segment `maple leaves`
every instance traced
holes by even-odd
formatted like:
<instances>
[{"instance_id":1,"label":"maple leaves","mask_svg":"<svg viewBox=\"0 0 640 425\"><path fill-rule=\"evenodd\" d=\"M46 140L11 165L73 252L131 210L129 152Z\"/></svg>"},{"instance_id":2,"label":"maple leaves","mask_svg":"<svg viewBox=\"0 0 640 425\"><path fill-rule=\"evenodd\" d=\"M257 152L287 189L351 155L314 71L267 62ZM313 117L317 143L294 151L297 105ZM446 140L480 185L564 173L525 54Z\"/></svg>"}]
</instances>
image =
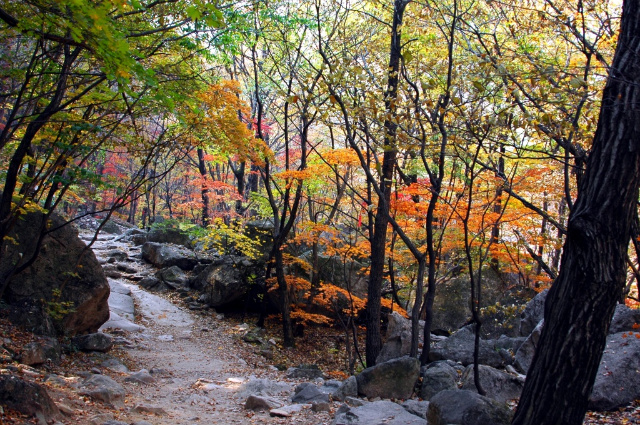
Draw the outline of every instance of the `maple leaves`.
<instances>
[{"instance_id":1,"label":"maple leaves","mask_svg":"<svg viewBox=\"0 0 640 425\"><path fill-rule=\"evenodd\" d=\"M243 159L248 159L257 163L262 163L271 152L262 140L255 138L247 123L250 113L248 105L241 97L239 82L234 80L221 80L220 82L210 85L197 96L201 104L198 108L186 115L192 123L194 132L198 137L198 143L207 146L212 146L225 156L232 156Z\"/></svg>"}]
</instances>

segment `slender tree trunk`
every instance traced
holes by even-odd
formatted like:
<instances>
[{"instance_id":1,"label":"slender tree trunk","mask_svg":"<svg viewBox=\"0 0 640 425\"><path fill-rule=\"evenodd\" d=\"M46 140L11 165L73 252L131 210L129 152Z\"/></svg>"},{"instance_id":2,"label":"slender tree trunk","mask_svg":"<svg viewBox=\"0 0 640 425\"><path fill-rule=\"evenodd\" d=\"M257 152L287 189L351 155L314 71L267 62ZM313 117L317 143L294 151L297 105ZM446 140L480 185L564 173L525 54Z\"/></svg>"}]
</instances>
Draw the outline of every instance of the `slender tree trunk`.
<instances>
[{"instance_id":1,"label":"slender tree trunk","mask_svg":"<svg viewBox=\"0 0 640 425\"><path fill-rule=\"evenodd\" d=\"M202 181L201 187L202 211L202 222L204 227L206 227L210 224L209 207L209 192L206 181L207 177L206 166L204 158L204 151L200 148L197 149L198 161L198 165L199 171L201 175Z\"/></svg>"},{"instance_id":2,"label":"slender tree trunk","mask_svg":"<svg viewBox=\"0 0 640 425\"><path fill-rule=\"evenodd\" d=\"M582 424L605 344L611 318L625 284L626 258L630 233L636 211L640 174L640 0L625 0L618 44L604 92L598 125L584 174L578 188L578 198L570 214L560 273L550 290L545 307L545 323L513 423L517 425L577 425Z\"/></svg>"},{"instance_id":3,"label":"slender tree trunk","mask_svg":"<svg viewBox=\"0 0 640 425\"><path fill-rule=\"evenodd\" d=\"M416 292L415 301L411 316L412 335L410 349L410 357L418 357L419 327L419 321L422 308L422 304L424 281L426 266L426 257L423 255L417 259L418 263L418 268L416 282Z\"/></svg>"},{"instance_id":4,"label":"slender tree trunk","mask_svg":"<svg viewBox=\"0 0 640 425\"><path fill-rule=\"evenodd\" d=\"M289 290L287 285L282 283L286 281L284 270L283 250L279 249L274 249L275 270L276 276L279 286L279 291L281 306L281 310L283 326L283 340L284 346L289 347L294 345L293 327L290 317L290 305Z\"/></svg>"},{"instance_id":5,"label":"slender tree trunk","mask_svg":"<svg viewBox=\"0 0 640 425\"><path fill-rule=\"evenodd\" d=\"M371 263L366 310L367 314L366 331L366 362L369 367L375 365L376 359L382 347L380 319L382 278L385 264L385 251L387 228L389 221L389 212L390 196L397 153L396 142L397 131L396 106L401 54L401 28L404 11L408 0L395 0L391 36L388 83L385 95L385 107L387 118L384 123L384 149L380 190L371 243Z\"/></svg>"}]
</instances>

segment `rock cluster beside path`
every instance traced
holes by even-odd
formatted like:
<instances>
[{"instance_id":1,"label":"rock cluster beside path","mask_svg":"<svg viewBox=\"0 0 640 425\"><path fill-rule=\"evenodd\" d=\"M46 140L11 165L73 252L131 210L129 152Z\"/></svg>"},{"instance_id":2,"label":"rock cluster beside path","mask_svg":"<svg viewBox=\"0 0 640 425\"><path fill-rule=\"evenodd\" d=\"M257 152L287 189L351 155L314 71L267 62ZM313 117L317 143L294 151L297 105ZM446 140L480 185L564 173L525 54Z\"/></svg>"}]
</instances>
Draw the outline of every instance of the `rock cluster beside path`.
<instances>
[{"instance_id":1,"label":"rock cluster beside path","mask_svg":"<svg viewBox=\"0 0 640 425\"><path fill-rule=\"evenodd\" d=\"M421 368L418 360L407 356L410 345L410 321L396 313L390 315L387 336L378 364L342 381L328 379L317 365L300 365L282 372L265 362L272 357L276 343L249 326L228 324L209 307L238 299L248 289L245 285L255 263L237 256L201 258L190 248L193 243L180 232L146 233L133 228L99 238L95 244L96 261L108 270L110 318L98 331L89 328L62 346L55 338L41 337L25 346L20 361L38 367L48 367L73 351L87 352L95 364L72 379L54 374L43 375L37 369L17 368L10 374L0 374L0 394L15 408L59 425L84 415L85 400L101 410L89 420L94 425L132 424L155 425L202 423L275 423L290 416L299 424L317 425L324 422L335 425L384 423L394 425L501 425L509 423L512 413L508 403L518 398L543 324L545 293L538 294L526 307L521 318L520 336L481 340L479 377L487 396L478 395L473 380L473 350L475 335L472 327L464 327L448 337L432 337L431 363ZM601 410L614 409L640 397L640 334L636 337L635 328L640 318L638 312L619 305L611 327L611 331L590 402L590 408ZM38 403L31 410L12 398L11 389L20 388ZM48 396L48 392L62 387L72 395L66 400ZM255 344L249 361L238 354L238 348ZM186 308L175 305L171 299L182 299Z\"/></svg>"}]
</instances>

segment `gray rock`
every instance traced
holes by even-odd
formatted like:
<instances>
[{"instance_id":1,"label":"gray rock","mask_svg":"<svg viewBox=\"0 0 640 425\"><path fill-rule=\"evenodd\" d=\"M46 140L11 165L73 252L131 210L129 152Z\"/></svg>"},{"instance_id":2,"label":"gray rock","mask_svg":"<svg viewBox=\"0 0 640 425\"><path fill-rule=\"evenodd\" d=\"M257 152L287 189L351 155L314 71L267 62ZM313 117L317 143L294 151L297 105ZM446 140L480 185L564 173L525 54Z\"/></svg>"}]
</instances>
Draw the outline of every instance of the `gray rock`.
<instances>
[{"instance_id":1,"label":"gray rock","mask_svg":"<svg viewBox=\"0 0 640 425\"><path fill-rule=\"evenodd\" d=\"M444 360L451 360L462 363L465 366L473 363L475 339L475 334L473 330L473 325L469 325L462 328L445 340L437 343L430 351L429 358L431 361ZM480 339L479 363L489 365L493 367L500 367L505 364L505 360L495 348L495 340L487 341Z\"/></svg>"},{"instance_id":2,"label":"gray rock","mask_svg":"<svg viewBox=\"0 0 640 425\"><path fill-rule=\"evenodd\" d=\"M114 280L110 279L109 284L111 288L111 292L108 300L111 313L115 313L121 317L131 321L134 320L135 310L134 302L129 288Z\"/></svg>"},{"instance_id":3,"label":"gray rock","mask_svg":"<svg viewBox=\"0 0 640 425\"><path fill-rule=\"evenodd\" d=\"M137 271L137 269L125 263L117 263L115 268L119 271L130 274L135 274Z\"/></svg>"},{"instance_id":4,"label":"gray rock","mask_svg":"<svg viewBox=\"0 0 640 425\"><path fill-rule=\"evenodd\" d=\"M265 270L256 262L252 262L246 257L226 255L214 261L189 282L191 287L202 292L202 301L211 306L216 308L230 303L246 296L257 276L263 276Z\"/></svg>"},{"instance_id":5,"label":"gray rock","mask_svg":"<svg viewBox=\"0 0 640 425\"><path fill-rule=\"evenodd\" d=\"M61 346L56 338L44 338L38 341L26 344L23 348L21 363L28 365L36 365L45 363L48 361L55 363L59 362L62 354Z\"/></svg>"},{"instance_id":6,"label":"gray rock","mask_svg":"<svg viewBox=\"0 0 640 425\"><path fill-rule=\"evenodd\" d=\"M152 242L166 244L174 244L183 246L187 248L191 248L191 240L187 232L177 228L163 227L158 226L150 230L147 234L147 241Z\"/></svg>"},{"instance_id":7,"label":"gray rock","mask_svg":"<svg viewBox=\"0 0 640 425\"><path fill-rule=\"evenodd\" d=\"M307 404L315 402L329 402L329 395L321 391L316 385L309 383L302 383L296 387L294 395L291 400L294 403L303 404Z\"/></svg>"},{"instance_id":8,"label":"gray rock","mask_svg":"<svg viewBox=\"0 0 640 425\"><path fill-rule=\"evenodd\" d=\"M622 332L635 331L634 326L640 325L640 309L632 309L623 304L618 304L616 307L609 330L609 334L613 334Z\"/></svg>"},{"instance_id":9,"label":"gray rock","mask_svg":"<svg viewBox=\"0 0 640 425\"><path fill-rule=\"evenodd\" d=\"M544 320L541 320L529 336L516 352L514 362L516 369L525 374L527 373L532 361L540 336L544 324Z\"/></svg>"},{"instance_id":10,"label":"gray rock","mask_svg":"<svg viewBox=\"0 0 640 425\"><path fill-rule=\"evenodd\" d=\"M425 419L427 418L427 414L429 403L429 401L422 401L411 399L402 403L402 407L410 413Z\"/></svg>"},{"instance_id":11,"label":"gray rock","mask_svg":"<svg viewBox=\"0 0 640 425\"><path fill-rule=\"evenodd\" d=\"M376 364L382 363L389 360L407 355L410 353L411 340L411 321L394 311L388 317L388 323L387 327L386 340L376 360Z\"/></svg>"},{"instance_id":12,"label":"gray rock","mask_svg":"<svg viewBox=\"0 0 640 425\"><path fill-rule=\"evenodd\" d=\"M294 413L302 411L304 409L312 406L309 404L296 404L294 405L290 405L270 410L270 416L279 417L290 417Z\"/></svg>"},{"instance_id":13,"label":"gray rock","mask_svg":"<svg viewBox=\"0 0 640 425\"><path fill-rule=\"evenodd\" d=\"M640 398L640 339L636 338L634 334L630 335L623 332L607 336L607 343L598 371L589 402L589 410L611 410L628 404L635 400ZM623 335L627 335L626 339Z\"/></svg>"},{"instance_id":14,"label":"gray rock","mask_svg":"<svg viewBox=\"0 0 640 425\"><path fill-rule=\"evenodd\" d=\"M30 260L36 249L42 223L46 220L45 228L52 231L43 238L39 254L34 262L12 278L4 293L3 300L11 306L21 303L26 299L37 305L42 300L48 304L48 311L57 310L56 318L53 322L57 333L71 336L88 332L95 332L109 317L108 299L109 287L102 268L92 250L86 250L86 244L79 238L76 230L61 217L55 214L47 217L40 213L33 212L25 215L17 220L9 235L16 243L6 244L0 263L0 275L4 274L10 267L23 261ZM35 323L35 328L43 328L42 323Z\"/></svg>"},{"instance_id":15,"label":"gray rock","mask_svg":"<svg viewBox=\"0 0 640 425\"><path fill-rule=\"evenodd\" d=\"M401 406L391 401L382 400L374 402L367 403L359 407L350 407L346 405L341 406L331 424L334 425L372 425L376 424L395 425L427 425L427 421L420 417L410 413Z\"/></svg>"},{"instance_id":16,"label":"gray rock","mask_svg":"<svg viewBox=\"0 0 640 425\"><path fill-rule=\"evenodd\" d=\"M264 329L254 328L247 331L243 336L243 341L250 343L257 344L265 344L263 338L266 333Z\"/></svg>"},{"instance_id":17,"label":"gray rock","mask_svg":"<svg viewBox=\"0 0 640 425\"><path fill-rule=\"evenodd\" d=\"M171 288L155 276L146 276L141 280L137 283L142 287L149 290L156 291L165 291Z\"/></svg>"},{"instance_id":18,"label":"gray rock","mask_svg":"<svg viewBox=\"0 0 640 425\"><path fill-rule=\"evenodd\" d=\"M342 381L336 380L327 380L323 382L321 388L320 386L321 391L322 391L328 394L332 394L342 385Z\"/></svg>"},{"instance_id":19,"label":"gray rock","mask_svg":"<svg viewBox=\"0 0 640 425\"><path fill-rule=\"evenodd\" d=\"M118 359L113 358L109 359L108 359L101 363L101 366L109 369L116 372L125 373L129 373L129 369L120 361Z\"/></svg>"},{"instance_id":20,"label":"gray rock","mask_svg":"<svg viewBox=\"0 0 640 425\"><path fill-rule=\"evenodd\" d=\"M79 394L82 395L86 395L95 400L101 401L114 406L122 406L124 403L125 391L123 387L111 378L103 375L92 375L81 383Z\"/></svg>"},{"instance_id":21,"label":"gray rock","mask_svg":"<svg viewBox=\"0 0 640 425\"><path fill-rule=\"evenodd\" d=\"M141 234L139 235L135 235L131 236L130 240L134 246L140 246L147 242L147 235L145 234Z\"/></svg>"},{"instance_id":22,"label":"gray rock","mask_svg":"<svg viewBox=\"0 0 640 425\"><path fill-rule=\"evenodd\" d=\"M245 403L245 409L250 410L265 410L265 411L281 407L284 405L279 400L269 397L262 396L250 395L247 399Z\"/></svg>"},{"instance_id":23,"label":"gray rock","mask_svg":"<svg viewBox=\"0 0 640 425\"><path fill-rule=\"evenodd\" d=\"M441 391L457 389L457 383L459 376L456 370L445 361L440 361L429 364L421 373L423 378L420 390L420 397L425 400L429 400L436 394Z\"/></svg>"},{"instance_id":24,"label":"gray rock","mask_svg":"<svg viewBox=\"0 0 640 425\"><path fill-rule=\"evenodd\" d=\"M131 321L125 317L122 317L113 311L110 314L110 319L101 326L100 330L103 330L111 328L114 329L118 329L131 332L136 332L144 329L144 327L136 324ZM127 346L131 346L132 344L122 338L114 338L114 344L124 345Z\"/></svg>"},{"instance_id":25,"label":"gray rock","mask_svg":"<svg viewBox=\"0 0 640 425\"><path fill-rule=\"evenodd\" d=\"M152 242L147 242L142 247L142 258L155 266L161 268L176 266L183 270L191 270L198 264L198 260L195 256L194 252L181 246L163 244Z\"/></svg>"},{"instance_id":26,"label":"gray rock","mask_svg":"<svg viewBox=\"0 0 640 425\"><path fill-rule=\"evenodd\" d=\"M503 402L519 398L524 384L524 381L518 377L501 371L485 365L479 365L479 379L482 387L486 393L486 397L488 397L498 401ZM460 388L464 390L477 391L474 381L473 370L473 365L469 365L462 376L463 386Z\"/></svg>"},{"instance_id":27,"label":"gray rock","mask_svg":"<svg viewBox=\"0 0 640 425\"><path fill-rule=\"evenodd\" d=\"M439 393L432 398L429 405L427 413L427 418L429 425L509 425L511 420L511 413L507 405L486 397L484 397L474 392L465 390L447 390Z\"/></svg>"},{"instance_id":28,"label":"gray rock","mask_svg":"<svg viewBox=\"0 0 640 425\"><path fill-rule=\"evenodd\" d=\"M97 332L99 333L95 333L79 336L73 338L72 343L79 349L85 351L93 351L106 352L110 350L113 346L113 340L111 336L101 332Z\"/></svg>"},{"instance_id":29,"label":"gray rock","mask_svg":"<svg viewBox=\"0 0 640 425\"><path fill-rule=\"evenodd\" d=\"M376 364L382 363L392 359L402 357L410 354L411 335L410 331L404 335L387 338L376 360Z\"/></svg>"},{"instance_id":30,"label":"gray rock","mask_svg":"<svg viewBox=\"0 0 640 425\"><path fill-rule=\"evenodd\" d=\"M519 334L524 337L528 337L538 324L544 317L544 308L546 299L548 292L548 288L538 294L528 302L524 310L521 315Z\"/></svg>"},{"instance_id":31,"label":"gray rock","mask_svg":"<svg viewBox=\"0 0 640 425\"><path fill-rule=\"evenodd\" d=\"M114 264L107 264L103 266L103 270L106 277L113 279L119 279L122 277L122 273L118 269L116 265Z\"/></svg>"},{"instance_id":32,"label":"gray rock","mask_svg":"<svg viewBox=\"0 0 640 425\"><path fill-rule=\"evenodd\" d=\"M155 273L155 277L156 277L166 285L173 289L185 288L188 284L188 278L184 272L177 266L172 266L160 270Z\"/></svg>"},{"instance_id":33,"label":"gray rock","mask_svg":"<svg viewBox=\"0 0 640 425\"><path fill-rule=\"evenodd\" d=\"M116 250L111 250L106 252L105 256L110 259L114 259L116 261L124 261L128 258L128 254L124 251L119 249L114 249Z\"/></svg>"},{"instance_id":34,"label":"gray rock","mask_svg":"<svg viewBox=\"0 0 640 425\"><path fill-rule=\"evenodd\" d=\"M120 226L111 220L109 220L103 223L100 231L109 234L120 235L124 233L124 229Z\"/></svg>"},{"instance_id":35,"label":"gray rock","mask_svg":"<svg viewBox=\"0 0 640 425\"><path fill-rule=\"evenodd\" d=\"M0 405L4 406L30 416L41 416L47 421L57 418L60 413L56 405L47 392L46 388L38 384L26 381L14 375L6 375L2 374L0 377Z\"/></svg>"},{"instance_id":36,"label":"gray rock","mask_svg":"<svg viewBox=\"0 0 640 425\"><path fill-rule=\"evenodd\" d=\"M245 399L251 395L262 396L276 396L291 392L291 385L285 383L259 378L253 378L241 385L236 395L238 398Z\"/></svg>"},{"instance_id":37,"label":"gray rock","mask_svg":"<svg viewBox=\"0 0 640 425\"><path fill-rule=\"evenodd\" d=\"M494 342L495 349L500 350L500 349L508 351L515 354L522 344L526 341L527 337L508 337L504 335L499 338L495 340L488 340Z\"/></svg>"},{"instance_id":38,"label":"gray rock","mask_svg":"<svg viewBox=\"0 0 640 425\"><path fill-rule=\"evenodd\" d=\"M313 402L311 405L311 410L314 412L328 412L331 410L331 406L329 402Z\"/></svg>"},{"instance_id":39,"label":"gray rock","mask_svg":"<svg viewBox=\"0 0 640 425\"><path fill-rule=\"evenodd\" d=\"M350 396L345 398L344 402L349 406L354 407L358 407L363 406L369 402L356 397L350 397Z\"/></svg>"},{"instance_id":40,"label":"gray rock","mask_svg":"<svg viewBox=\"0 0 640 425\"><path fill-rule=\"evenodd\" d=\"M366 369L356 376L358 393L369 398L381 397L382 398L390 398L407 399L411 397L416 382L419 377L420 363L418 359L407 357L395 359Z\"/></svg>"},{"instance_id":41,"label":"gray rock","mask_svg":"<svg viewBox=\"0 0 640 425\"><path fill-rule=\"evenodd\" d=\"M129 376L125 378L125 382L131 382L143 384L151 384L155 382L155 378L145 369L141 369L140 371L133 373Z\"/></svg>"},{"instance_id":42,"label":"gray rock","mask_svg":"<svg viewBox=\"0 0 640 425\"><path fill-rule=\"evenodd\" d=\"M287 377L290 378L295 379L299 378L313 380L311 379L322 378L324 375L322 371L317 365L300 365L297 367L292 367L287 370Z\"/></svg>"},{"instance_id":43,"label":"gray rock","mask_svg":"<svg viewBox=\"0 0 640 425\"><path fill-rule=\"evenodd\" d=\"M344 381L343 381L339 387L332 394L333 398L340 401L344 401L349 397L356 397L358 393L357 380L356 376L351 376Z\"/></svg>"},{"instance_id":44,"label":"gray rock","mask_svg":"<svg viewBox=\"0 0 640 425\"><path fill-rule=\"evenodd\" d=\"M136 227L132 227L124 232L124 236L128 238L135 235L146 235L147 233L147 231L141 229Z\"/></svg>"}]
</instances>

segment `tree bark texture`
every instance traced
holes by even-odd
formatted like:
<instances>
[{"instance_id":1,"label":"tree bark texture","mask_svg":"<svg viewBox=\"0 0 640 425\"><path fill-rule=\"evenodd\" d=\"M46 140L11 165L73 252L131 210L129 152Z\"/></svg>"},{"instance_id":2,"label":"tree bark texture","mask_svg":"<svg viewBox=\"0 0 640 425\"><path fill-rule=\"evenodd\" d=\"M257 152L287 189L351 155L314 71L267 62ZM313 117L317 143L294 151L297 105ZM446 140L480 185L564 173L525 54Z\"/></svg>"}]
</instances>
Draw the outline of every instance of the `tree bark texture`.
<instances>
[{"instance_id":1,"label":"tree bark texture","mask_svg":"<svg viewBox=\"0 0 640 425\"><path fill-rule=\"evenodd\" d=\"M393 177L397 154L396 141L398 123L394 119L396 115L401 53L401 27L404 10L408 2L407 0L394 0L394 13L392 25L389 64L388 84L385 93L385 102L386 118L384 124L384 149L380 187L380 191L371 242L371 266L368 284L367 304L366 341L366 360L368 368L373 366L382 346L380 320L381 298L381 291L385 261L386 234L389 221L389 208Z\"/></svg>"},{"instance_id":2,"label":"tree bark texture","mask_svg":"<svg viewBox=\"0 0 640 425\"><path fill-rule=\"evenodd\" d=\"M640 173L640 0L624 0L619 41L604 92L598 125L584 175L578 188L578 197L569 218L567 238L564 247L560 272L549 293L545 308L545 325L525 385L516 414L512 423L516 425L577 425L582 424L605 344L611 318L624 286L626 271L625 260L629 242L629 237L637 206Z\"/></svg>"}]
</instances>

